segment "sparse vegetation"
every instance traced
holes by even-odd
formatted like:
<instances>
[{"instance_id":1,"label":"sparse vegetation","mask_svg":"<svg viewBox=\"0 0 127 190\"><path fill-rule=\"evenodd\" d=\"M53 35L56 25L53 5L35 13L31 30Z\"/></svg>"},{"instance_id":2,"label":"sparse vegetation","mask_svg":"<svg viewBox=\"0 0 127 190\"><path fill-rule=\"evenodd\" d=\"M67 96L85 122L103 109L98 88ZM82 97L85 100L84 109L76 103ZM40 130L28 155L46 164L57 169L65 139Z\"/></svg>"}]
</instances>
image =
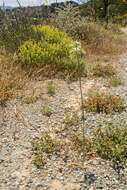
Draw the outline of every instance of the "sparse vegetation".
<instances>
[{"instance_id":1,"label":"sparse vegetation","mask_svg":"<svg viewBox=\"0 0 127 190\"><path fill-rule=\"evenodd\" d=\"M58 146L59 148L57 141L56 141L53 139L51 137L48 133L44 132L46 133L42 133L41 137L37 139L35 139L32 143L34 150L40 153L41 152L47 153L48 154L52 154L53 152L57 152L58 150Z\"/></svg>"},{"instance_id":2,"label":"sparse vegetation","mask_svg":"<svg viewBox=\"0 0 127 190\"><path fill-rule=\"evenodd\" d=\"M122 123L127 116L126 102L127 88L127 84L123 84L121 78L123 74L123 81L127 81L127 58L126 54L127 46L127 28L122 28L121 25L117 24L117 20L123 20L123 13L125 24L127 19L125 0L120 0L116 1L112 0L88 0L81 3L73 1L49 4L45 2L46 5L23 7L21 0L17 0L18 8L7 8L3 0L3 7L0 6L0 134L1 138L0 143L2 150L0 157L0 189L21 189L25 188L32 189L67 189L93 188L109 189L113 190L113 188L126 189L127 174L127 127L126 120ZM30 138L33 139L30 146ZM44 169L38 172L37 169Z\"/></svg>"},{"instance_id":3,"label":"sparse vegetation","mask_svg":"<svg viewBox=\"0 0 127 190\"><path fill-rule=\"evenodd\" d=\"M35 103L38 99L38 97L34 95L30 95L32 96L27 96L23 98L23 102L26 104L31 104Z\"/></svg>"},{"instance_id":4,"label":"sparse vegetation","mask_svg":"<svg viewBox=\"0 0 127 190\"><path fill-rule=\"evenodd\" d=\"M78 124L80 120L79 116L78 116L77 112L66 112L65 115L64 120L64 124L65 122L66 126L73 126L74 124L74 126Z\"/></svg>"},{"instance_id":5,"label":"sparse vegetation","mask_svg":"<svg viewBox=\"0 0 127 190\"><path fill-rule=\"evenodd\" d=\"M50 117L51 116L53 112L52 108L48 106L44 106L41 111L43 114L44 115L48 117Z\"/></svg>"},{"instance_id":6,"label":"sparse vegetation","mask_svg":"<svg viewBox=\"0 0 127 190\"><path fill-rule=\"evenodd\" d=\"M53 82L54 81L50 81L49 83L48 81L47 88L47 93L51 96L55 95L56 91L56 88Z\"/></svg>"},{"instance_id":7,"label":"sparse vegetation","mask_svg":"<svg viewBox=\"0 0 127 190\"><path fill-rule=\"evenodd\" d=\"M125 108L125 103L124 99L119 96L107 94L105 93L100 93L94 92L90 94L86 100L84 100L84 107L87 112L103 113L110 114L116 112L121 113Z\"/></svg>"},{"instance_id":8,"label":"sparse vegetation","mask_svg":"<svg viewBox=\"0 0 127 190\"><path fill-rule=\"evenodd\" d=\"M115 76L110 77L109 81L109 85L115 87L116 87L123 84L123 82L119 76L113 75Z\"/></svg>"},{"instance_id":9,"label":"sparse vegetation","mask_svg":"<svg viewBox=\"0 0 127 190\"><path fill-rule=\"evenodd\" d=\"M103 127L99 126L100 127L96 130L94 132L91 139L88 135L88 137L82 137L82 135L81 134L77 134L72 137L72 142L74 149L75 150L80 152L78 153L82 153L84 150L85 155L94 154L96 154L101 157L101 158L110 160L116 163L118 162L116 161L123 163L121 164L125 164L127 163L127 159L126 155L127 153L126 149L127 145L127 128L126 123L122 122L123 123L112 123L114 122L105 124L104 125Z\"/></svg>"},{"instance_id":10,"label":"sparse vegetation","mask_svg":"<svg viewBox=\"0 0 127 190\"><path fill-rule=\"evenodd\" d=\"M90 140L90 138L85 136L84 138L81 134L75 134L72 138L72 142L74 150L78 151L80 153L84 151L86 155L87 154L92 154L93 152L93 143L91 138Z\"/></svg>"},{"instance_id":11,"label":"sparse vegetation","mask_svg":"<svg viewBox=\"0 0 127 190\"><path fill-rule=\"evenodd\" d=\"M109 64L97 63L93 66L92 72L94 76L99 77L111 77L115 75L116 75L117 72L113 65L108 63Z\"/></svg>"}]
</instances>

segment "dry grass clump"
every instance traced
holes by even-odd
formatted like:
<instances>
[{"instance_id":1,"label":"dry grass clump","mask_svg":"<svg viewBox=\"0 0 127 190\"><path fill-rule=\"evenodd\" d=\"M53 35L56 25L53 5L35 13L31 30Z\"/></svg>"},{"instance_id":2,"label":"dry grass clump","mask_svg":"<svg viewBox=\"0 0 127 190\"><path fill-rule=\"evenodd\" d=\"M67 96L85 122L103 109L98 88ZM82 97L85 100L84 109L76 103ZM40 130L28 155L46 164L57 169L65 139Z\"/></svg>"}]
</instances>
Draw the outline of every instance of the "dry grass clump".
<instances>
[{"instance_id":1,"label":"dry grass clump","mask_svg":"<svg viewBox=\"0 0 127 190\"><path fill-rule=\"evenodd\" d=\"M115 54L121 51L123 51L122 50L121 46L126 43L124 43L123 36L105 28L101 23L89 22L85 21L78 29L79 29L78 34L79 35L83 45L88 48L89 51L93 54L98 54L98 53L103 55L106 54Z\"/></svg>"},{"instance_id":2,"label":"dry grass clump","mask_svg":"<svg viewBox=\"0 0 127 190\"><path fill-rule=\"evenodd\" d=\"M94 65L92 71L93 75L97 77L109 77L114 76L117 72L113 65L109 63L107 64L97 63L95 64Z\"/></svg>"},{"instance_id":3,"label":"dry grass clump","mask_svg":"<svg viewBox=\"0 0 127 190\"><path fill-rule=\"evenodd\" d=\"M35 103L38 99L40 97L33 95L31 96L27 96L23 98L23 103L27 104L31 104Z\"/></svg>"},{"instance_id":4,"label":"dry grass clump","mask_svg":"<svg viewBox=\"0 0 127 190\"><path fill-rule=\"evenodd\" d=\"M84 107L87 112L103 113L110 114L116 112L121 113L125 108L125 103L124 99L119 96L103 93L99 93L95 92L95 93L90 94L86 100L84 100Z\"/></svg>"},{"instance_id":5,"label":"dry grass clump","mask_svg":"<svg viewBox=\"0 0 127 190\"><path fill-rule=\"evenodd\" d=\"M4 102L13 97L22 89L25 83L25 74L22 70L19 65L16 65L12 60L11 62L11 58L8 57L8 58L3 55L0 54L0 103Z\"/></svg>"}]
</instances>

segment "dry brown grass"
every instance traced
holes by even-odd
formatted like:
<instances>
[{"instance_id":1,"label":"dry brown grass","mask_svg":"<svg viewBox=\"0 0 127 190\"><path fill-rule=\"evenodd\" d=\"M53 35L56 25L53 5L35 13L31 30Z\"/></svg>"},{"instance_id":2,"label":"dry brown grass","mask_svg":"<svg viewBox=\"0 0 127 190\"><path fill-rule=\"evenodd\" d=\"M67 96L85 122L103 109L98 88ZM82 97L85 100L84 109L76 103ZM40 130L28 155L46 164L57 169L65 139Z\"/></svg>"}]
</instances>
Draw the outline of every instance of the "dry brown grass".
<instances>
[{"instance_id":1,"label":"dry brown grass","mask_svg":"<svg viewBox=\"0 0 127 190\"><path fill-rule=\"evenodd\" d=\"M117 72L114 66L112 65L114 64L108 63L107 64L101 63L95 63L93 67L92 72L95 77L110 77L114 76Z\"/></svg>"},{"instance_id":2,"label":"dry brown grass","mask_svg":"<svg viewBox=\"0 0 127 190\"><path fill-rule=\"evenodd\" d=\"M121 53L126 43L125 42L125 38L123 34L119 34L106 29L100 25L95 23L92 23L88 29L89 29L86 35L87 37L86 39L84 36L83 44L87 46L88 51L93 54L108 55L115 55Z\"/></svg>"},{"instance_id":3,"label":"dry brown grass","mask_svg":"<svg viewBox=\"0 0 127 190\"><path fill-rule=\"evenodd\" d=\"M8 56L8 58L6 53L4 54L1 53L0 56L0 104L5 102L16 95L17 95L20 90L24 87L25 81L25 73L18 64L14 63L14 61L12 61L12 58Z\"/></svg>"},{"instance_id":4,"label":"dry brown grass","mask_svg":"<svg viewBox=\"0 0 127 190\"><path fill-rule=\"evenodd\" d=\"M115 112L121 113L125 108L126 107L125 102L123 98L119 96L108 94L106 93L94 92L90 94L89 94L88 98L84 100L84 108L87 112L102 113L111 114Z\"/></svg>"}]
</instances>

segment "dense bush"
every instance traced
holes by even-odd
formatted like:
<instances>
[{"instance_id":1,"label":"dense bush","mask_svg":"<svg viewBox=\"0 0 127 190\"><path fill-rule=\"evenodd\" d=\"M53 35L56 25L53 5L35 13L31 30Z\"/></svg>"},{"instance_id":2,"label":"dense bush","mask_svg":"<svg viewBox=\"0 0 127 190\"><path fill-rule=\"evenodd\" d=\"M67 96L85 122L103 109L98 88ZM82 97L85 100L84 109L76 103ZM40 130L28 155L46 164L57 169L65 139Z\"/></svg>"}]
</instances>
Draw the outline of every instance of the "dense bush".
<instances>
[{"instance_id":1,"label":"dense bush","mask_svg":"<svg viewBox=\"0 0 127 190\"><path fill-rule=\"evenodd\" d=\"M124 125L117 125L111 124L102 128L99 128L95 133L94 145L96 150L97 154L103 158L111 160L115 159L114 160L122 162L126 162L127 160L127 127L124 123Z\"/></svg>"},{"instance_id":2,"label":"dense bush","mask_svg":"<svg viewBox=\"0 0 127 190\"><path fill-rule=\"evenodd\" d=\"M119 96L112 95L104 93L95 93L97 92L94 93L89 95L87 99L85 100L84 101L84 107L87 112L104 113L108 114L110 113L117 112L121 113L125 108L125 103L123 99Z\"/></svg>"},{"instance_id":3,"label":"dense bush","mask_svg":"<svg viewBox=\"0 0 127 190\"><path fill-rule=\"evenodd\" d=\"M55 65L57 68L70 70L71 71L77 68L77 54L80 55L81 53L81 49L80 44L74 41L63 32L58 29L51 26L46 25L44 26L38 25L40 26L33 27L33 31L41 33L41 37L40 40L29 40L23 43L19 48L19 57L21 61L27 64L41 64L43 65L48 64ZM83 68L83 63L81 60L80 64ZM78 48L78 52L76 51Z\"/></svg>"}]
</instances>

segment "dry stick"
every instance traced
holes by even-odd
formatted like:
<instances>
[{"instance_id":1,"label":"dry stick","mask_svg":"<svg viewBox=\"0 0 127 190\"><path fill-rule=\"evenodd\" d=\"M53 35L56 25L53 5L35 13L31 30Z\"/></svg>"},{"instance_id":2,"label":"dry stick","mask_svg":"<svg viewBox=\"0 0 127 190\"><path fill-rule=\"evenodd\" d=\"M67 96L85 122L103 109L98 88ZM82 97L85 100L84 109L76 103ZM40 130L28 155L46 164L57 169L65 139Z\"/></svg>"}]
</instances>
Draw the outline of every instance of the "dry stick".
<instances>
[{"instance_id":1,"label":"dry stick","mask_svg":"<svg viewBox=\"0 0 127 190\"><path fill-rule=\"evenodd\" d=\"M78 53L78 48L76 43L76 49L77 63L78 68L79 80L79 85L80 95L81 105L82 119L83 120L82 125L82 139L84 143L85 135L85 112L83 106L83 94L82 87L82 83L81 76L82 78L81 74L80 61ZM83 158L82 163L83 161L82 165L83 163L83 168L85 169L84 165L85 155L86 157L85 151L84 144L83 142L82 148L83 154ZM85 174L84 176L84 183L85 181Z\"/></svg>"},{"instance_id":2,"label":"dry stick","mask_svg":"<svg viewBox=\"0 0 127 190\"><path fill-rule=\"evenodd\" d=\"M19 0L16 0L20 8L22 8L21 4Z\"/></svg>"}]
</instances>

